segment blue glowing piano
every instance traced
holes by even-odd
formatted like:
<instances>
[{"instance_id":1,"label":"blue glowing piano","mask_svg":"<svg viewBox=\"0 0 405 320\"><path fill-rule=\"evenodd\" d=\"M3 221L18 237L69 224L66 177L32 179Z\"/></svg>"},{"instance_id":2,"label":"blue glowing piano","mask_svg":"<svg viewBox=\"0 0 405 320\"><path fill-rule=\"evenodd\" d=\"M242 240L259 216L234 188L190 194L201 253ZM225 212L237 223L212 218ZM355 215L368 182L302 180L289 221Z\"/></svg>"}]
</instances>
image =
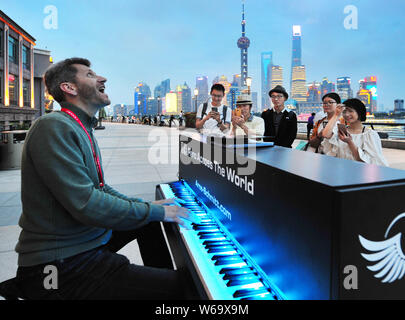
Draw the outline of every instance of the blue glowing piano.
<instances>
[{"instance_id":1,"label":"blue glowing piano","mask_svg":"<svg viewBox=\"0 0 405 320\"><path fill-rule=\"evenodd\" d=\"M405 210L405 171L387 168L279 147L267 148L230 148L181 134L179 148L179 181L157 185L155 198L177 198L182 200L181 205L187 208L199 221L190 225L190 231L173 224L165 224L165 230L176 267L189 270L201 299L225 300L340 299L396 299L405 297L405 279L399 278L401 267L405 268L405 259L398 258L389 270L389 263L378 275L369 258L374 257L370 243L385 243L385 236L394 236L405 227L404 221L399 221L393 226L389 224ZM381 274L385 272L391 282L385 281ZM389 225L391 234L384 235Z\"/></svg>"}]
</instances>

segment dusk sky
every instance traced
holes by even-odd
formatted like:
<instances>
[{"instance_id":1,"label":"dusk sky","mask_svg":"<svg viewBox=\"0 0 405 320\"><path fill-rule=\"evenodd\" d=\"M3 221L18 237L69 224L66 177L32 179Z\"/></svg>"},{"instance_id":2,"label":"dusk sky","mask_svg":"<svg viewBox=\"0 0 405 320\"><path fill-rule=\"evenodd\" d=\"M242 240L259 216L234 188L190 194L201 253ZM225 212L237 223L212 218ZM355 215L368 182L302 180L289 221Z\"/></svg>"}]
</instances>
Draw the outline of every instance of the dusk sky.
<instances>
[{"instance_id":1,"label":"dusk sky","mask_svg":"<svg viewBox=\"0 0 405 320\"><path fill-rule=\"evenodd\" d=\"M37 48L50 50L55 61L74 56L85 57L92 61L94 71L108 79L106 91L109 95L113 106L118 103L133 104L133 89L141 80L150 86L152 93L155 86L165 79L171 78L171 89L185 82L194 90L196 76L207 75L210 86L215 76L225 75L231 81L233 74L240 73L240 51L235 44L241 33L241 0L116 0L112 1L102 0L1 0L0 9L34 37L37 41ZM358 89L358 81L367 76L378 76L378 106L384 105L385 109L393 109L394 99L405 99L405 0L399 0L245 0L246 34L251 43L248 53L249 61L248 74L253 78L252 91L258 91L260 104L260 52L273 51L273 63L284 67L284 84L289 91L292 42L292 24L302 25L302 61L307 71L307 82L321 81L324 76L335 83L337 77L348 76L352 78L352 90L356 93ZM344 26L345 15L344 10L347 5L354 5L358 11L358 30L347 30ZM44 20L50 14L44 13L44 7L54 5L58 11L57 30L44 28Z\"/></svg>"}]
</instances>

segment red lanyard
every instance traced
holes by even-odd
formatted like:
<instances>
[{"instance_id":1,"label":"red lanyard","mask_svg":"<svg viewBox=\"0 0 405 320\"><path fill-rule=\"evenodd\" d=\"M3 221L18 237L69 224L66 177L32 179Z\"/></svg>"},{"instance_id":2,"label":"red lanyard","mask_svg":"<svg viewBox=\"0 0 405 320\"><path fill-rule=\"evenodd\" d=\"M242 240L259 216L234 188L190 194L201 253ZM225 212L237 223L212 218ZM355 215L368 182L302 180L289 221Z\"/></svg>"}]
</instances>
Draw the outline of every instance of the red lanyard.
<instances>
[{"instance_id":1,"label":"red lanyard","mask_svg":"<svg viewBox=\"0 0 405 320\"><path fill-rule=\"evenodd\" d=\"M101 167L100 161L98 156L95 151L92 140L87 130L84 126L80 119L70 110L62 107L61 111L66 113L69 115L80 125L87 135L90 142L91 147L98 174L100 187L104 187L104 182Z\"/></svg>"}]
</instances>

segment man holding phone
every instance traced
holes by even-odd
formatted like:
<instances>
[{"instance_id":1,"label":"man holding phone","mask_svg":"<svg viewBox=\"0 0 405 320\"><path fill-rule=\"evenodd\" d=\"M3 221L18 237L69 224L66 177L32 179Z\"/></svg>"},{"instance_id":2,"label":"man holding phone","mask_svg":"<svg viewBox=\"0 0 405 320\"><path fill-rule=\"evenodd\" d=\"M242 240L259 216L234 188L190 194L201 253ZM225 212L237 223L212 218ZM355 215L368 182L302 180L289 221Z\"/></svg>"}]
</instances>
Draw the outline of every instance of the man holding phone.
<instances>
[{"instance_id":1,"label":"man holding phone","mask_svg":"<svg viewBox=\"0 0 405 320\"><path fill-rule=\"evenodd\" d=\"M211 101L201 104L198 109L196 117L196 128L200 130L205 134L223 135L230 128L231 114L231 109L221 103L223 99L225 94L225 89L223 85L217 83L212 86L210 91L211 97Z\"/></svg>"},{"instance_id":2,"label":"man holding phone","mask_svg":"<svg viewBox=\"0 0 405 320\"><path fill-rule=\"evenodd\" d=\"M249 137L259 136L263 136L265 129L264 120L260 117L255 116L251 113L253 102L249 95L243 94L237 97L236 108L233 112L232 121L232 131L231 129L232 136L243 136L245 135Z\"/></svg>"}]
</instances>

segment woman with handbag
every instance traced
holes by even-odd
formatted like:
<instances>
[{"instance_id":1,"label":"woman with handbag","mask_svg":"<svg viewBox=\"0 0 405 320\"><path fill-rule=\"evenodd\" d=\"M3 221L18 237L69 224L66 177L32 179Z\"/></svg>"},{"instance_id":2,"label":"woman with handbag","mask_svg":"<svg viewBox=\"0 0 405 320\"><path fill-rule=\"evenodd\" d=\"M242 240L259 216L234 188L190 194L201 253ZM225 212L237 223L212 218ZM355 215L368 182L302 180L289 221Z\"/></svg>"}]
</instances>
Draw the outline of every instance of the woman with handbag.
<instances>
[{"instance_id":1,"label":"woman with handbag","mask_svg":"<svg viewBox=\"0 0 405 320\"><path fill-rule=\"evenodd\" d=\"M336 108L341 102L340 96L336 93L332 92L323 96L322 100L324 111L327 115L315 123L312 133L311 137L309 141L305 150L317 153L323 153L322 147L321 143L323 139L322 135L322 131L326 126L327 122L335 115ZM344 123L344 119L343 118L339 119L339 123Z\"/></svg>"},{"instance_id":2,"label":"woman with handbag","mask_svg":"<svg viewBox=\"0 0 405 320\"><path fill-rule=\"evenodd\" d=\"M385 166L389 166L383 155L380 137L377 132L368 127L363 126L362 122L366 121L366 106L358 99L348 99L341 105L337 106L334 116L330 120L322 132L323 140L321 144L326 155L334 156L340 158L352 160ZM344 119L349 126L337 123L342 114Z\"/></svg>"}]
</instances>

